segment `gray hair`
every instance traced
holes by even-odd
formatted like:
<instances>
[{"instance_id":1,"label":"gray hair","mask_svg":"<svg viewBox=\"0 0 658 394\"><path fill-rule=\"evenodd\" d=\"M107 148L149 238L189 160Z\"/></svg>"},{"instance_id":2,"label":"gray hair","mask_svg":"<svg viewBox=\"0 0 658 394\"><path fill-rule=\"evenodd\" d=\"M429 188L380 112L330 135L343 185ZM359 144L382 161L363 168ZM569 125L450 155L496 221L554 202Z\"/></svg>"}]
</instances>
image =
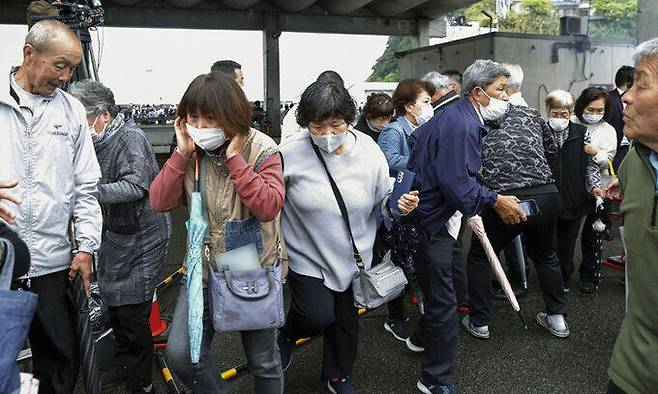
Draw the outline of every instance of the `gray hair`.
<instances>
[{"instance_id":1,"label":"gray hair","mask_svg":"<svg viewBox=\"0 0 658 394\"><path fill-rule=\"evenodd\" d=\"M524 77L524 73L522 67L517 64L505 63L501 64L510 72L510 76L508 82L508 86L514 88L521 89Z\"/></svg>"},{"instance_id":2,"label":"gray hair","mask_svg":"<svg viewBox=\"0 0 658 394\"><path fill-rule=\"evenodd\" d=\"M642 43L636 47L636 50L633 58L635 67L637 67L642 60L647 57L654 56L658 57L658 37L653 39L649 40Z\"/></svg>"},{"instance_id":3,"label":"gray hair","mask_svg":"<svg viewBox=\"0 0 658 394\"><path fill-rule=\"evenodd\" d=\"M47 19L38 22L31 27L25 38L25 44L30 44L37 52L44 53L48 48L48 46L54 38L58 32L64 31L75 37L75 33L73 33L67 25L59 21L52 19Z\"/></svg>"},{"instance_id":4,"label":"gray hair","mask_svg":"<svg viewBox=\"0 0 658 394\"><path fill-rule=\"evenodd\" d=\"M546 109L548 113L551 109L562 108L568 108L570 112L573 112L574 104L574 99L572 95L568 92L564 90L554 90L548 94L545 100Z\"/></svg>"},{"instance_id":5,"label":"gray hair","mask_svg":"<svg viewBox=\"0 0 658 394\"><path fill-rule=\"evenodd\" d=\"M435 71L431 71L424 75L421 80L427 82L431 83L437 90L449 89L449 85L453 82L450 78Z\"/></svg>"},{"instance_id":6,"label":"gray hair","mask_svg":"<svg viewBox=\"0 0 658 394\"><path fill-rule=\"evenodd\" d=\"M465 96L469 95L474 88L479 87L484 89L491 84L498 78L502 76L510 78L510 72L505 67L498 63L491 60L478 59L465 70L463 75L462 94Z\"/></svg>"},{"instance_id":7,"label":"gray hair","mask_svg":"<svg viewBox=\"0 0 658 394\"><path fill-rule=\"evenodd\" d=\"M75 82L70 85L68 89L69 93L81 101L88 115L98 116L107 111L113 119L118 114L119 110L115 102L114 95L111 90L99 82L88 80Z\"/></svg>"}]
</instances>

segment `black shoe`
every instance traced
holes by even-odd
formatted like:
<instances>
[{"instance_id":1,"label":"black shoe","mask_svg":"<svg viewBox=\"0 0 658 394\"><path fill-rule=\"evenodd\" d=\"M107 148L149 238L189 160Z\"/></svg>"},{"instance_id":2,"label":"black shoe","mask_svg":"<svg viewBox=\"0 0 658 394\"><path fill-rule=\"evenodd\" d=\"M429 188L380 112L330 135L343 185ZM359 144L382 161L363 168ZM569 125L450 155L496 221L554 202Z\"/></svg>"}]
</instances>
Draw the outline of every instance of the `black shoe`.
<instances>
[{"instance_id":1,"label":"black shoe","mask_svg":"<svg viewBox=\"0 0 658 394\"><path fill-rule=\"evenodd\" d=\"M395 339L405 342L411 336L411 331L408 326L409 319L408 318L404 320L390 320L384 323L384 329L393 335Z\"/></svg>"},{"instance_id":2,"label":"black shoe","mask_svg":"<svg viewBox=\"0 0 658 394\"><path fill-rule=\"evenodd\" d=\"M417 387L422 393L427 394L461 394L457 388L454 384L446 385L437 385L423 382L422 377L417 383Z\"/></svg>"},{"instance_id":3,"label":"black shoe","mask_svg":"<svg viewBox=\"0 0 658 394\"><path fill-rule=\"evenodd\" d=\"M596 287L593 282L587 281L581 281L580 284L580 291L587 294L595 292L596 288Z\"/></svg>"},{"instance_id":4,"label":"black shoe","mask_svg":"<svg viewBox=\"0 0 658 394\"><path fill-rule=\"evenodd\" d=\"M503 289L498 289L498 290L494 292L493 297L494 299L499 301L503 301L507 300L507 297ZM527 289L521 288L523 287L517 287L519 288L514 288L513 291L517 299L520 298L527 296Z\"/></svg>"},{"instance_id":5,"label":"black shoe","mask_svg":"<svg viewBox=\"0 0 658 394\"><path fill-rule=\"evenodd\" d=\"M425 350L424 343L423 339L419 336L417 332L414 332L405 342L408 349L412 351L417 353L424 352Z\"/></svg>"},{"instance_id":6,"label":"black shoe","mask_svg":"<svg viewBox=\"0 0 658 394\"><path fill-rule=\"evenodd\" d=\"M296 348L295 343L288 339L279 331L278 333L277 340L278 345L280 354L282 371L286 371L290 367L292 360L293 353Z\"/></svg>"}]
</instances>

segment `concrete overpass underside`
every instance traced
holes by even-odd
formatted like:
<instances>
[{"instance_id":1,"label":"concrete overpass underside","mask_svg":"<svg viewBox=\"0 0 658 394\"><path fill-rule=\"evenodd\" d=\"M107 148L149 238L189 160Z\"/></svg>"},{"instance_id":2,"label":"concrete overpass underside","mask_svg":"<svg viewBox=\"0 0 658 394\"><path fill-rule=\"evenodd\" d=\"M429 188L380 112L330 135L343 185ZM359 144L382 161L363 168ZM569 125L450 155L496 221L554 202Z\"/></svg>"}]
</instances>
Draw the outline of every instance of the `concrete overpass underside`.
<instances>
[{"instance_id":1,"label":"concrete overpass underside","mask_svg":"<svg viewBox=\"0 0 658 394\"><path fill-rule=\"evenodd\" d=\"M263 32L263 43L265 99L270 135L279 136L280 123L279 37L282 31L297 32L384 35L403 35L416 37L416 46L428 46L430 37L445 37L445 23L439 18L449 12L473 4L475 0L104 0L105 25L119 27L242 30L258 30ZM25 24L28 0L9 0L0 2L0 24Z\"/></svg>"}]
</instances>

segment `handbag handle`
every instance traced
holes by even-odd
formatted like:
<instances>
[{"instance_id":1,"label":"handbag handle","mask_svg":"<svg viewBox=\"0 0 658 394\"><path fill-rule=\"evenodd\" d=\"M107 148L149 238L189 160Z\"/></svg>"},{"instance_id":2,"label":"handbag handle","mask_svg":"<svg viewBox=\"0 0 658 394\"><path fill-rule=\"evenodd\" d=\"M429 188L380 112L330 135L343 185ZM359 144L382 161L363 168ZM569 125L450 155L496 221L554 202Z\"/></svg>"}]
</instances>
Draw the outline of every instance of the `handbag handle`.
<instances>
[{"instance_id":1,"label":"handbag handle","mask_svg":"<svg viewBox=\"0 0 658 394\"><path fill-rule=\"evenodd\" d=\"M363 270L364 268L363 262L359 251L356 245L353 235L346 206L339 189L336 183L331 175L318 147L310 140L311 144L316 155L320 161L327 174L334 195L338 204L342 216L347 227L352 245L355 262L359 269Z\"/></svg>"},{"instance_id":2,"label":"handbag handle","mask_svg":"<svg viewBox=\"0 0 658 394\"><path fill-rule=\"evenodd\" d=\"M235 286L230 268L226 265L220 267L226 280L227 285L230 291L237 297L248 300L259 300L268 296L271 290L275 285L275 272L273 266L266 268L268 271L268 290L262 294L259 295L259 288L256 281L251 281L247 282L247 288L245 288L246 293L252 292L254 296L244 296L245 292L240 292Z\"/></svg>"}]
</instances>

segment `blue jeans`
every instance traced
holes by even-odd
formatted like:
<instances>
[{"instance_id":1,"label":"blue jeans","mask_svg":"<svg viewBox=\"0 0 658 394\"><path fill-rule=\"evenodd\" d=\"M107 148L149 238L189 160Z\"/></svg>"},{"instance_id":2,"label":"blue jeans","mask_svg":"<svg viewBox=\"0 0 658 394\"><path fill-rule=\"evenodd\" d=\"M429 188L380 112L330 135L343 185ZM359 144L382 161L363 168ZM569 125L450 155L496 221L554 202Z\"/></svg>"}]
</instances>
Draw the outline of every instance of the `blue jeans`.
<instances>
[{"instance_id":1,"label":"blue jeans","mask_svg":"<svg viewBox=\"0 0 658 394\"><path fill-rule=\"evenodd\" d=\"M204 304L203 325L200 359L198 364L192 364L189 344L187 291L183 280L170 331L166 353L170 366L178 374L185 384L196 393L232 393L232 384L222 380L216 362L210 358L209 352L215 332L212 326L212 319L208 296L208 288L203 289ZM258 394L276 394L283 393L283 375L277 343L276 329L241 331L243 349L247 360L248 370L254 377L254 392Z\"/></svg>"}]
</instances>

